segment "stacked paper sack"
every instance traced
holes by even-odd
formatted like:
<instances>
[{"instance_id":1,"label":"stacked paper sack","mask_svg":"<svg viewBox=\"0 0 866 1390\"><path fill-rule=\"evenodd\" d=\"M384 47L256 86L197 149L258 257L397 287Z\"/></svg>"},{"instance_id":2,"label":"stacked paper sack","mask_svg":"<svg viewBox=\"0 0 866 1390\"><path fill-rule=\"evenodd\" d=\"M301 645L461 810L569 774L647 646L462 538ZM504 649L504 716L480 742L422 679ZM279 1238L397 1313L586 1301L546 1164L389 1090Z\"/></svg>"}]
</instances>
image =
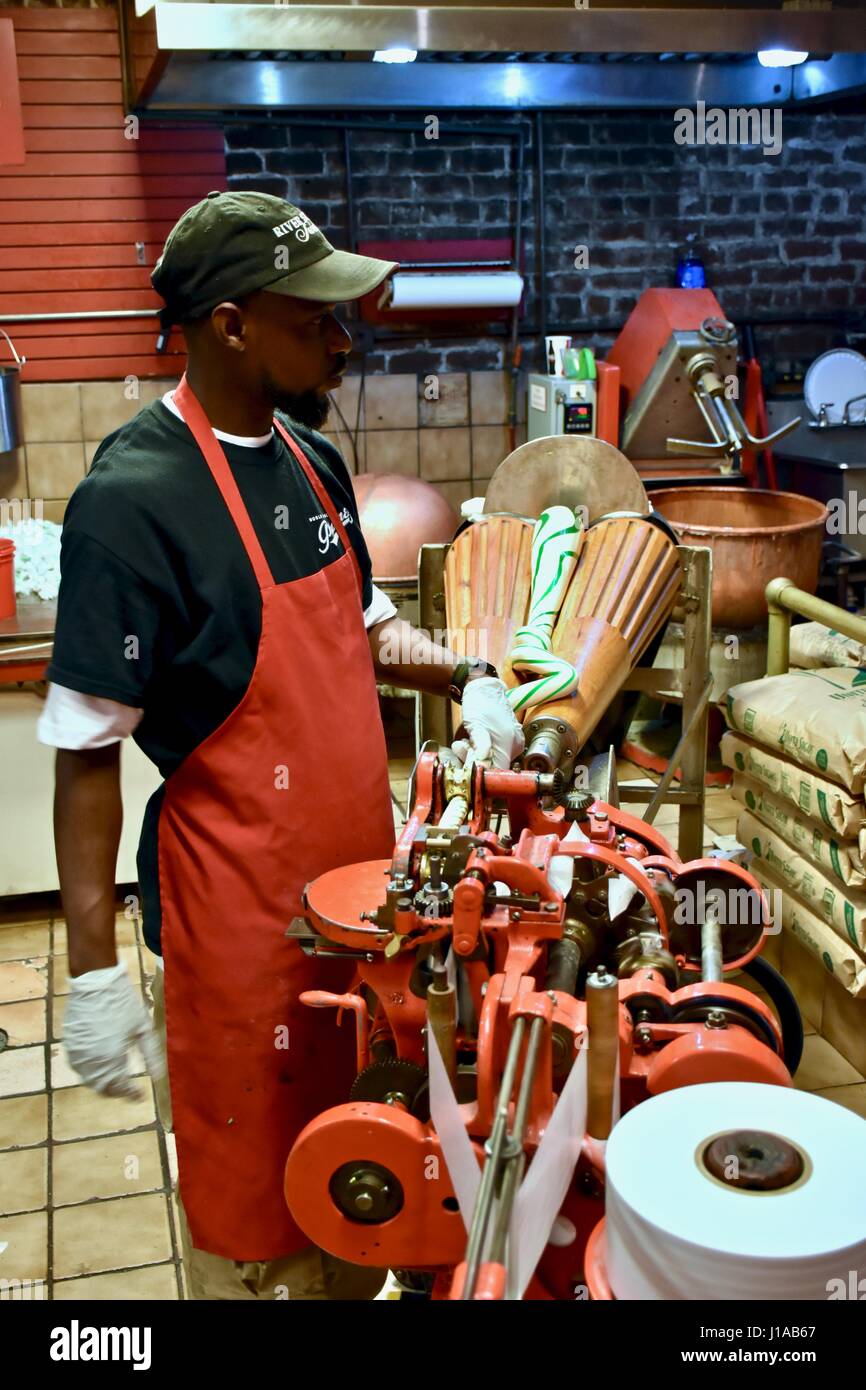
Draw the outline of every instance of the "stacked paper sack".
<instances>
[{"instance_id":1,"label":"stacked paper sack","mask_svg":"<svg viewBox=\"0 0 866 1390\"><path fill-rule=\"evenodd\" d=\"M734 771L732 793L743 808L737 820L737 836L754 854L750 868L765 889L776 918L822 961L827 970L855 997L866 997L866 675L866 669L852 665L800 670L735 686L727 692L726 716L729 727L721 742L722 761Z\"/></svg>"}]
</instances>

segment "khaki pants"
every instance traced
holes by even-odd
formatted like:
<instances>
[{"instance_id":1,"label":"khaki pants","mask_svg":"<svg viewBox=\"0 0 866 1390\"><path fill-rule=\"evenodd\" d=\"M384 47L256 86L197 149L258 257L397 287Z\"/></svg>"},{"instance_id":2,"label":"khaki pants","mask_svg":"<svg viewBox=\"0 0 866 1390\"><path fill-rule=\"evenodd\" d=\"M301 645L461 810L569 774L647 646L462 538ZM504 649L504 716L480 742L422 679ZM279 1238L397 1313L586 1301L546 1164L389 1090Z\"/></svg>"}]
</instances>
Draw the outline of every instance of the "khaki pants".
<instances>
[{"instance_id":1,"label":"khaki pants","mask_svg":"<svg viewBox=\"0 0 866 1390\"><path fill-rule=\"evenodd\" d=\"M178 1191L177 1198L181 1252L189 1297L196 1300L280 1299L297 1300L367 1300L375 1298L384 1282L386 1271L351 1265L311 1244L295 1254L267 1261L249 1262L233 1260L194 1248ZM152 986L154 1027L165 1049L166 1041L163 969L156 968ZM154 1084L158 1115L165 1130L172 1131L171 1097L167 1076Z\"/></svg>"}]
</instances>

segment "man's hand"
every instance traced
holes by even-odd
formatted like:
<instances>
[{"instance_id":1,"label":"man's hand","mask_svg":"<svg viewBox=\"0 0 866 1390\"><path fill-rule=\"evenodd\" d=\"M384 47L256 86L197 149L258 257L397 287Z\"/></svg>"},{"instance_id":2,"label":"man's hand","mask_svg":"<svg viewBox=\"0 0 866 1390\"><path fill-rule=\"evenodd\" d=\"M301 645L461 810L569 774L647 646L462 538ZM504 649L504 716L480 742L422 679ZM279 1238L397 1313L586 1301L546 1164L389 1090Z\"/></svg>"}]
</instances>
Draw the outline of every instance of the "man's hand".
<instances>
[{"instance_id":1,"label":"man's hand","mask_svg":"<svg viewBox=\"0 0 866 1390\"><path fill-rule=\"evenodd\" d=\"M524 749L525 741L522 729L515 717L507 697L505 684L496 677L477 677L466 682L462 700L462 726L468 737L456 740L451 747L464 762L471 747L476 761L507 770Z\"/></svg>"},{"instance_id":2,"label":"man's hand","mask_svg":"<svg viewBox=\"0 0 866 1390\"><path fill-rule=\"evenodd\" d=\"M120 786L120 741L94 750L58 750L56 765L55 839L62 896L67 923L70 991L64 1022L63 1040L69 1062L89 1087L109 1096L139 1097L143 1090L132 1077L128 1054L131 1043L139 1045L149 1072L155 1079L166 1071L159 1043L153 1032L143 1000L132 985L124 965L118 962L115 944L115 872L122 821Z\"/></svg>"},{"instance_id":3,"label":"man's hand","mask_svg":"<svg viewBox=\"0 0 866 1390\"><path fill-rule=\"evenodd\" d=\"M69 1062L87 1086L107 1096L140 1099L144 1092L132 1074L129 1056L130 1045L136 1044L141 1052L148 1071L155 1081L164 1076L166 1068L164 1054L141 997L133 987L125 966L122 962L112 967L92 970L71 979L69 998L63 1024L63 1040Z\"/></svg>"}]
</instances>

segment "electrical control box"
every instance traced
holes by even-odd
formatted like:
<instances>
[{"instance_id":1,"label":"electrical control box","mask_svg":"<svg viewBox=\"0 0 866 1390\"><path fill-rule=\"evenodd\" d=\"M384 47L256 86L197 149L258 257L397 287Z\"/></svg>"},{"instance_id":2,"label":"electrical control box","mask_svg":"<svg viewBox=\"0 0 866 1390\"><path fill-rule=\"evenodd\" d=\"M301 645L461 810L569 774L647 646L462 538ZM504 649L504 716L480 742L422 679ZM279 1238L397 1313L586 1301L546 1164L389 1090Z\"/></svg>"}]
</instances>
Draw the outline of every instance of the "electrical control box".
<instances>
[{"instance_id":1,"label":"electrical control box","mask_svg":"<svg viewBox=\"0 0 866 1390\"><path fill-rule=\"evenodd\" d=\"M527 386L527 440L562 434L579 434L595 436L596 430L597 381L588 379L574 380L559 376L529 374Z\"/></svg>"}]
</instances>

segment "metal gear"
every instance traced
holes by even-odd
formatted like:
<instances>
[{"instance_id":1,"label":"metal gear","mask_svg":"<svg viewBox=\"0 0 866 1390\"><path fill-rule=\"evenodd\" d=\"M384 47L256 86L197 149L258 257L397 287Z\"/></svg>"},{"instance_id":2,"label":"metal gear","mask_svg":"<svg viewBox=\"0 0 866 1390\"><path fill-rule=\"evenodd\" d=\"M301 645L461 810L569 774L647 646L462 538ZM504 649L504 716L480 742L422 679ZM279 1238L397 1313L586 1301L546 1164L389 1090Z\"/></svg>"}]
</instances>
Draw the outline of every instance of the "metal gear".
<instances>
[{"instance_id":1,"label":"metal gear","mask_svg":"<svg viewBox=\"0 0 866 1390\"><path fill-rule=\"evenodd\" d=\"M350 1101L368 1101L386 1104L397 1101L405 1105L409 1112L418 1119L429 1120L429 1098L427 1073L423 1067L409 1060L391 1057L370 1064L357 1075L351 1087Z\"/></svg>"}]
</instances>

